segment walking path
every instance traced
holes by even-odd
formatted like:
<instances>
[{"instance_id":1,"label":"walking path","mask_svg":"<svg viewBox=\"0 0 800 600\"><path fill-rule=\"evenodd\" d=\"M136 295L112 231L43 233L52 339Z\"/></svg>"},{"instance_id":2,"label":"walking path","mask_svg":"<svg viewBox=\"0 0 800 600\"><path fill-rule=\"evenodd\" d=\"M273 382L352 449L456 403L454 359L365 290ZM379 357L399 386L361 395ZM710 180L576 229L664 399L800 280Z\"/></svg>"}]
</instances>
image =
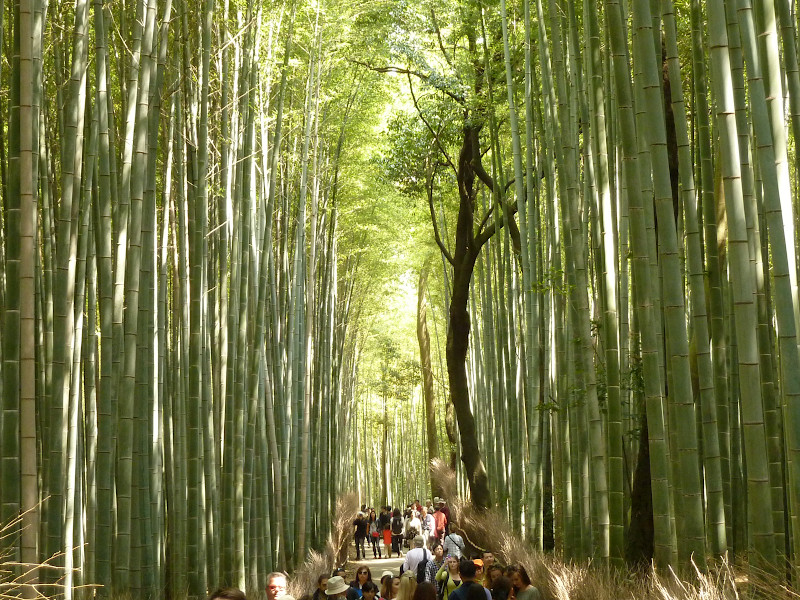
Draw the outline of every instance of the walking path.
<instances>
[{"instance_id":1,"label":"walking path","mask_svg":"<svg viewBox=\"0 0 800 600\"><path fill-rule=\"evenodd\" d=\"M356 560L356 553L355 544L351 543L348 556L348 562L345 568L349 577L348 581L354 579L357 566L362 564L368 566L372 574L373 581L379 584L381 573L387 570L391 570L394 575L399 575L399 569L404 560L404 556L399 558L394 554L389 558L372 558L372 552L370 547L367 552L369 558L366 559Z\"/></svg>"}]
</instances>

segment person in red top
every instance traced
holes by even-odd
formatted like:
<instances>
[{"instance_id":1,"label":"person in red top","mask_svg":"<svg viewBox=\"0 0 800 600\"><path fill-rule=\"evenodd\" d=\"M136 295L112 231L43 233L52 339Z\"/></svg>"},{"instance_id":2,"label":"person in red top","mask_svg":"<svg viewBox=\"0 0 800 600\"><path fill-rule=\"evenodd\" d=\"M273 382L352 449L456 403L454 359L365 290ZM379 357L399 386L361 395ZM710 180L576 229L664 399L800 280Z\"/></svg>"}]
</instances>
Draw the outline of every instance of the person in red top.
<instances>
[{"instance_id":1,"label":"person in red top","mask_svg":"<svg viewBox=\"0 0 800 600\"><path fill-rule=\"evenodd\" d=\"M445 519L445 533L449 532L450 522L450 510L446 503L446 502L443 498L439 498L437 504L439 508L440 512L444 513Z\"/></svg>"},{"instance_id":2,"label":"person in red top","mask_svg":"<svg viewBox=\"0 0 800 600\"><path fill-rule=\"evenodd\" d=\"M440 508L436 508L433 514L434 521L435 523L434 536L436 539L441 541L444 535L447 523L447 519L444 513Z\"/></svg>"}]
</instances>

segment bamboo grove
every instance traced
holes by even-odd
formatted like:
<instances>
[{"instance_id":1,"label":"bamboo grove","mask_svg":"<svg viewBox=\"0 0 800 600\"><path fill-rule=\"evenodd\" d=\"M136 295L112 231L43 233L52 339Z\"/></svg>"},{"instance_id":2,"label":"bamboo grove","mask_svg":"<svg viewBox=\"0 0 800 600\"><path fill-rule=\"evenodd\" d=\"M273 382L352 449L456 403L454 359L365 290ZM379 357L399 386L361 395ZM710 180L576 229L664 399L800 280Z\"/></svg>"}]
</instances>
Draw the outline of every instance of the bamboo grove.
<instances>
[{"instance_id":1,"label":"bamboo grove","mask_svg":"<svg viewBox=\"0 0 800 600\"><path fill-rule=\"evenodd\" d=\"M373 70L405 76L413 110L396 118L388 138L395 149L386 166L405 194L429 205L431 230L441 255L446 321L446 390L458 423L463 489L477 506L497 506L538 548L557 551L564 559L619 565L653 559L658 567L706 568L707 560L727 556L784 577L799 555L797 453L799 441L796 224L798 106L797 13L783 0L580 2L554 0L491 3L401 5L390 60L371 62Z\"/></svg>"},{"instance_id":2,"label":"bamboo grove","mask_svg":"<svg viewBox=\"0 0 800 600\"><path fill-rule=\"evenodd\" d=\"M797 55L798 16L789 0L673 0L397 2L242 2L238 0L11 0L2 4L0 83L0 319L0 523L20 517L14 559L60 567L39 572L44 581L63 575L65 595L85 583L99 596L200 597L222 583L261 591L267 572L297 564L324 540L337 494L354 488L371 500L426 492L425 464L438 451L460 457L462 490L480 507L497 506L535 546L574 560L618 565L652 557L658 567L698 565L727 553L782 577L800 554L800 372L796 218L800 85ZM424 280L431 278L429 322L418 319L420 368L386 342L372 369L386 373L374 394L363 368L377 279L389 277L374 247L379 229L398 217L404 195L417 205L415 225L426 222L427 240L405 237L379 248L390 255L405 244L418 246L419 308L425 307ZM374 127L400 95L412 106L381 133ZM386 404L401 396L421 418L390 417ZM382 448L370 420L383 410ZM384 403L371 413L363 402L376 396Z\"/></svg>"},{"instance_id":3,"label":"bamboo grove","mask_svg":"<svg viewBox=\"0 0 800 600\"><path fill-rule=\"evenodd\" d=\"M344 11L332 18L320 5L248 3L226 0L63 3L27 0L4 4L3 104L2 215L2 460L0 464L0 522L7 523L26 510L12 559L58 567L38 572L44 582L60 579L69 598L77 585L96 585L99 597L203 597L219 584L263 591L268 572L291 566L324 541L339 490L339 431L349 420L349 403L340 400L353 358L348 329L357 264L354 244L343 254L338 251L337 181L346 166L339 160L351 133L360 131L352 116L369 105L358 88L340 84L360 77L341 56Z\"/></svg>"}]
</instances>

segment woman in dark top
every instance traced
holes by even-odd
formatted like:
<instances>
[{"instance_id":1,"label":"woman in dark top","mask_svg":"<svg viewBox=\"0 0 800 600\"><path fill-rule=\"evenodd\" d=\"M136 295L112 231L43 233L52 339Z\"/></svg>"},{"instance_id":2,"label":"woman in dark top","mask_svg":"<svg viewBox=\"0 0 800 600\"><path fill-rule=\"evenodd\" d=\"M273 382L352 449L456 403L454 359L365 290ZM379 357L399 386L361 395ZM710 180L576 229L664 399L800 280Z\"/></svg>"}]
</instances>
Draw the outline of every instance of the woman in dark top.
<instances>
[{"instance_id":1,"label":"woman in dark top","mask_svg":"<svg viewBox=\"0 0 800 600\"><path fill-rule=\"evenodd\" d=\"M390 526L392 545L392 551L397 553L398 557L402 557L401 546L404 535L404 522L399 509L395 508L392 514L392 518L390 522Z\"/></svg>"},{"instance_id":2,"label":"woman in dark top","mask_svg":"<svg viewBox=\"0 0 800 600\"><path fill-rule=\"evenodd\" d=\"M311 600L323 600L327 597L325 592L329 578L328 574L323 574L318 576L318 585L311 598Z\"/></svg>"},{"instance_id":3,"label":"woman in dark top","mask_svg":"<svg viewBox=\"0 0 800 600\"><path fill-rule=\"evenodd\" d=\"M365 550L365 542L367 535L368 527L368 523L363 512L359 512L356 519L353 523L354 529L354 538L356 546L357 554L356 560L366 559Z\"/></svg>"},{"instance_id":4,"label":"woman in dark top","mask_svg":"<svg viewBox=\"0 0 800 600\"><path fill-rule=\"evenodd\" d=\"M355 579L350 583L350 587L354 589L358 592L358 596L361 597L363 587L367 582L372 582L371 571L366 565L361 565L357 567Z\"/></svg>"},{"instance_id":5,"label":"woman in dark top","mask_svg":"<svg viewBox=\"0 0 800 600\"><path fill-rule=\"evenodd\" d=\"M381 536L380 523L377 517L374 509L371 508L368 519L368 524L369 542L372 547L373 558L382 558L381 553Z\"/></svg>"}]
</instances>

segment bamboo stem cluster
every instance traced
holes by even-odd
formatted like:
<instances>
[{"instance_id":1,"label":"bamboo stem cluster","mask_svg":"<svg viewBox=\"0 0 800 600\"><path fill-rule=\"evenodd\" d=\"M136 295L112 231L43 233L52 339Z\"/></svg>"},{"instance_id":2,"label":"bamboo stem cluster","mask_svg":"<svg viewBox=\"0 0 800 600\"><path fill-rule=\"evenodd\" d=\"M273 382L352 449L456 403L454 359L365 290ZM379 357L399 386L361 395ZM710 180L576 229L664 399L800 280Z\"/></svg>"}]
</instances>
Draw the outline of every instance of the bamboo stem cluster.
<instances>
[{"instance_id":1,"label":"bamboo stem cluster","mask_svg":"<svg viewBox=\"0 0 800 600\"><path fill-rule=\"evenodd\" d=\"M353 358L349 342L350 288L339 285L336 193L344 141L351 132L350 106L362 100L353 93L334 94L326 77L353 71L327 49L336 23L323 20L323 8L293 2L275 12L226 0L205 0L199 8L189 0L80 1L70 7L32 0L16 4L5 29L13 33L7 127L3 125L1 310L3 343L0 469L0 520L24 525L16 561L50 563L65 568L64 592L70 599L79 584L99 584L97 595L201 597L222 584L263 591L269 571L289 568L325 542L336 499L344 484L339 472L340 434L349 416L341 399ZM316 15L315 32L295 28L295 21ZM56 569L37 574L46 583Z\"/></svg>"},{"instance_id":2,"label":"bamboo stem cluster","mask_svg":"<svg viewBox=\"0 0 800 600\"><path fill-rule=\"evenodd\" d=\"M798 557L797 400L798 318L795 149L797 24L789 3L711 0L676 6L671 2L501 1L497 7L440 13L429 21L430 39L404 55L414 74L439 99L438 114L413 97L444 164L458 151L434 126L449 102L453 120L482 130L473 155L491 163L491 178L482 175L472 228L481 234L494 221L493 237L479 254L471 282L468 366L470 405L477 425L480 457L463 457L464 465L486 462L492 502L540 548L556 549L567 559L587 558L617 564L654 558L657 565L705 566L707 559L733 554L776 574ZM434 235L446 259L451 246L445 232L456 216L433 214ZM445 74L470 92L465 99L440 86ZM443 194L453 179L440 178L437 193ZM515 222L507 220L506 206L516 203ZM468 468L461 474L474 485Z\"/></svg>"}]
</instances>

